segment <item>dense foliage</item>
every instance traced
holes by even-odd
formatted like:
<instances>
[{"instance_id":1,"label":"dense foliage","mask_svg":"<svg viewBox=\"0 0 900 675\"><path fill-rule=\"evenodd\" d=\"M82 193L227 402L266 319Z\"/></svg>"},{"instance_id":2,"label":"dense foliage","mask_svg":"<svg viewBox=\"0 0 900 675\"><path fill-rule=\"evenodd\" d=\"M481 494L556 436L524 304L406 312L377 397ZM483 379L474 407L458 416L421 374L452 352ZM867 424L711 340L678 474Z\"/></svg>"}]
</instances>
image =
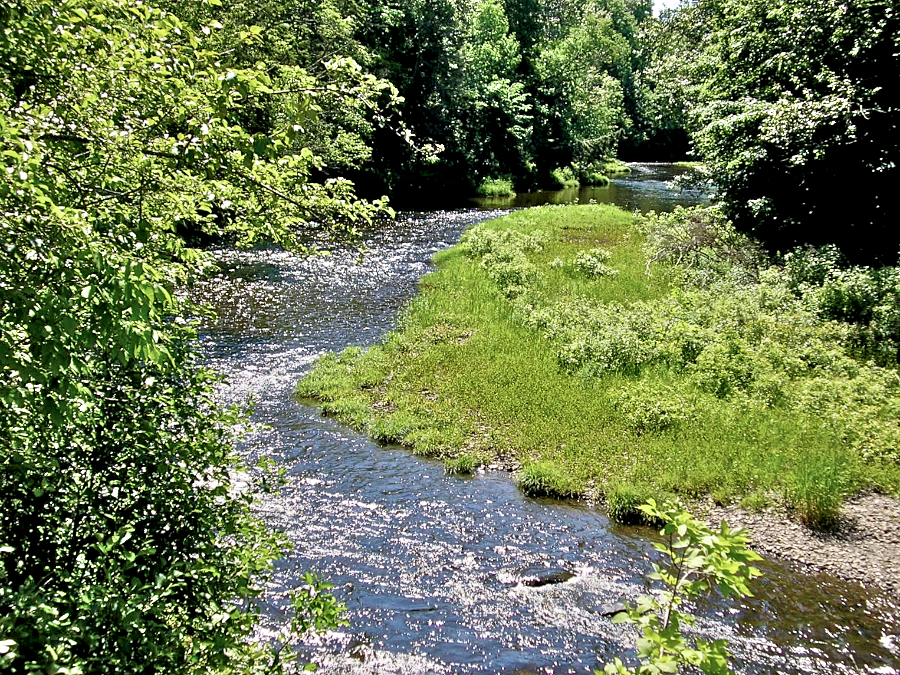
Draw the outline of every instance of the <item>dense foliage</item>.
<instances>
[{"instance_id":1,"label":"dense foliage","mask_svg":"<svg viewBox=\"0 0 900 675\"><path fill-rule=\"evenodd\" d=\"M816 3L803 0L701 0L688 4L666 20L656 35L660 59L654 74L661 87L685 113L697 154L708 163L727 213L742 230L754 232L770 249L783 251L800 244L836 244L854 261L896 263L900 237L894 224L898 218L896 201L886 198L900 177L900 155L893 92L900 86L900 73L891 66L900 51L900 20L895 3L889 0L824 0ZM860 185L862 193L844 194L841 185Z\"/></svg>"},{"instance_id":2,"label":"dense foliage","mask_svg":"<svg viewBox=\"0 0 900 675\"><path fill-rule=\"evenodd\" d=\"M372 4L359 39L372 54L372 71L394 84L404 101L398 108L408 134L398 134L395 128L383 128L373 136L373 159L362 175L378 177L383 188L402 196L446 186L470 191L487 179L510 178L517 189L553 186L552 171L569 167L586 179L594 162L614 154L629 122L628 109L633 94L631 45L637 41L637 25L651 14L648 2L597 0L590 2L514 0L441 1L395 0Z\"/></svg>"},{"instance_id":3,"label":"dense foliage","mask_svg":"<svg viewBox=\"0 0 900 675\"><path fill-rule=\"evenodd\" d=\"M179 290L210 261L185 245L178 233L204 233L247 243L262 239L299 247L298 236L344 232L371 215L374 207L354 200L347 181L311 182L318 161L310 150L294 151L305 117L286 113L260 132L244 119L248 106L261 110L276 94L265 67L224 68L210 38L216 24L195 30L171 13L128 0L5 0L0 3L0 201L0 556L0 635L3 666L13 672L208 672L280 667L284 660L248 642L261 581L285 543L252 516L253 479L239 473L231 453L231 429L236 414L219 409L212 395L213 375L200 366L194 346L196 309ZM258 31L250 28L233 47L252 44ZM306 624L331 615L320 602ZM309 78L289 92L295 101L303 98Z\"/></svg>"}]
</instances>

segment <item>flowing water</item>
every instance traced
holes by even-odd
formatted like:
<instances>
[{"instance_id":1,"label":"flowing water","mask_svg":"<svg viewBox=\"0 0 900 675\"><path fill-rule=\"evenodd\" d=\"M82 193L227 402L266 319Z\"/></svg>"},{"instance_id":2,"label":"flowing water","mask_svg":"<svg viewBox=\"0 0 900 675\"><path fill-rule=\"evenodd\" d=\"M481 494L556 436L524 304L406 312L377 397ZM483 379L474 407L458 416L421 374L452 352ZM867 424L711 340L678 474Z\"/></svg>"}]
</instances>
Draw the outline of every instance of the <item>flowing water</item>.
<instances>
[{"instance_id":1,"label":"flowing water","mask_svg":"<svg viewBox=\"0 0 900 675\"><path fill-rule=\"evenodd\" d=\"M279 251L219 252L225 272L201 286L197 294L218 309L220 320L204 332L203 343L209 362L229 377L222 395L228 401L256 400L255 425L240 449L249 456L269 455L287 470L287 484L278 496L266 497L258 512L273 526L288 533L295 550L278 564L277 577L266 598L264 639L285 624L286 594L300 583L303 572L313 570L328 578L347 607L350 627L332 631L304 646L303 657L318 662L325 673L589 673L633 646L633 629L612 624L602 607L647 591L644 579L652 554L652 530L612 526L603 514L580 503L530 499L521 494L508 474L487 472L473 477L446 476L441 463L416 457L401 448L380 446L293 400L292 387L323 351L374 343L392 326L435 252L454 244L467 226L503 212L473 209L404 215L367 236L368 253L362 260L352 251L334 251L330 257L304 259ZM900 618L889 602L855 585L820 576L802 576L777 563L765 563L755 599L743 603L716 601L702 615L695 631L705 636L729 638L739 673L894 673L900 658ZM701 195L676 193L663 182L675 173L672 167L639 164L632 176L573 199L614 202L631 209L666 209L700 200ZM565 582L533 587L535 577ZM530 201L560 199L548 193Z\"/></svg>"}]
</instances>

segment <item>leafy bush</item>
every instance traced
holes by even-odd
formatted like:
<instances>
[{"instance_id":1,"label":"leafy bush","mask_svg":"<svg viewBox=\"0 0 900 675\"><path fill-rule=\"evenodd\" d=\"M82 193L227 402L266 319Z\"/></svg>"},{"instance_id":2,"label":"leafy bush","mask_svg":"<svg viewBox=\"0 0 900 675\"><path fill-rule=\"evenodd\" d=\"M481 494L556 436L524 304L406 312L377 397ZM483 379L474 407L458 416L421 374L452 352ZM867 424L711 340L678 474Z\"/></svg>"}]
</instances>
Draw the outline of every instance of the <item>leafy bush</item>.
<instances>
[{"instance_id":1,"label":"leafy bush","mask_svg":"<svg viewBox=\"0 0 900 675\"><path fill-rule=\"evenodd\" d=\"M854 329L849 337L853 352L860 359L872 359L881 365L895 366L900 356L900 268L886 267L875 269L867 267L848 267L839 251L834 246L819 249L805 248L784 255L784 272L788 286L823 320L838 321L852 325Z\"/></svg>"},{"instance_id":2,"label":"leafy bush","mask_svg":"<svg viewBox=\"0 0 900 675\"><path fill-rule=\"evenodd\" d=\"M614 276L620 272L606 265L612 256L611 252L607 250L599 248L589 250L578 252L575 257L574 264L575 268L585 274L592 277Z\"/></svg>"},{"instance_id":3,"label":"leafy bush","mask_svg":"<svg viewBox=\"0 0 900 675\"><path fill-rule=\"evenodd\" d=\"M546 336L557 345L557 359L568 372L579 372L593 377L611 372L636 373L642 366L659 358L661 351L654 338L657 329L653 322L654 317L643 303L636 303L627 309L618 303L597 303L582 298L534 310L525 320L527 324L543 330Z\"/></svg>"},{"instance_id":4,"label":"leafy bush","mask_svg":"<svg viewBox=\"0 0 900 675\"><path fill-rule=\"evenodd\" d=\"M666 564L653 563L654 572L649 577L662 583L665 589L657 595L647 595L640 598L634 607L626 605L626 609L613 618L613 623L629 623L640 627L642 635L635 641L641 665L633 669L628 667L618 658L603 668L606 675L677 673L683 668L724 675L732 672L728 665L729 654L726 640L707 641L695 638L693 647L682 631L682 625L692 625L696 618L680 609L687 602L697 602L715 588L726 595L737 597L753 597L747 584L761 572L750 564L762 559L749 549L747 534L741 530L731 530L724 521L715 531L692 517L680 505L659 506L651 499L640 507L647 517L664 523L661 533L666 540L653 546L665 556Z\"/></svg>"},{"instance_id":5,"label":"leafy bush","mask_svg":"<svg viewBox=\"0 0 900 675\"><path fill-rule=\"evenodd\" d=\"M471 257L480 259L480 265L505 296L515 298L523 294L538 276L537 268L527 258L527 253L541 250L547 237L541 232L526 234L511 230L494 230L477 226L468 231L461 241L462 250Z\"/></svg>"},{"instance_id":6,"label":"leafy bush","mask_svg":"<svg viewBox=\"0 0 900 675\"><path fill-rule=\"evenodd\" d=\"M541 251L547 240L547 235L542 231L535 231L529 234L509 229L498 230L481 225L476 225L468 230L461 239L460 245L462 249L469 257L480 258L491 252L505 252L511 250L518 250L524 253Z\"/></svg>"},{"instance_id":7,"label":"leafy bush","mask_svg":"<svg viewBox=\"0 0 900 675\"><path fill-rule=\"evenodd\" d=\"M605 175L597 171L588 171L582 174L581 173L579 180L580 184L591 186L604 186L609 185L610 179Z\"/></svg>"}]
</instances>

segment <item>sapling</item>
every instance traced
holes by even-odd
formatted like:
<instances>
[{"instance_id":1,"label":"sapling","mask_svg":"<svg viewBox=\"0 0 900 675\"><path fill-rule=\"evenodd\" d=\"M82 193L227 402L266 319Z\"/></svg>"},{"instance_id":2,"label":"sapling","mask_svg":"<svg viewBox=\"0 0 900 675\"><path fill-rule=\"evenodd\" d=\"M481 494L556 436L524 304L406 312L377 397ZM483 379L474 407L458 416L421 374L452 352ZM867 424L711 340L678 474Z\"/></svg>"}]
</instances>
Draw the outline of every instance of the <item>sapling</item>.
<instances>
[{"instance_id":1,"label":"sapling","mask_svg":"<svg viewBox=\"0 0 900 675\"><path fill-rule=\"evenodd\" d=\"M727 596L752 597L748 583L761 572L750 564L761 557L747 547L748 537L742 529L731 530L724 521L714 530L691 516L680 504L658 506L652 498L639 508L649 517L665 522L661 532L666 541L654 544L668 562L663 565L653 562L654 572L648 576L663 583L665 588L660 594L642 596L633 607L626 602L626 609L613 618L613 623L633 623L641 629L642 635L635 642L641 665L630 669L618 657L603 669L608 675L677 673L688 667L710 675L731 673L728 662L729 654L726 640L707 641L698 638L691 640L682 633L682 625L693 625L695 617L681 608L685 602L698 599L717 589Z\"/></svg>"}]
</instances>

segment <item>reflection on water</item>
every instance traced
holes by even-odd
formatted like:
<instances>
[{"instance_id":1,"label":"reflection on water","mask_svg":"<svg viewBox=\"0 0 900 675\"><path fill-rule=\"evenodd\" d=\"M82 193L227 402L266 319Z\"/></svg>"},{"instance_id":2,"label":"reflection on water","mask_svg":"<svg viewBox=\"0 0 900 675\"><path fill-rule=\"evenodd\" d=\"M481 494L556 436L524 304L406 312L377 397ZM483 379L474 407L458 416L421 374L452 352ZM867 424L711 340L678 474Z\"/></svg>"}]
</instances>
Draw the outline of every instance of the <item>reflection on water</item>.
<instances>
[{"instance_id":1,"label":"reflection on water","mask_svg":"<svg viewBox=\"0 0 900 675\"><path fill-rule=\"evenodd\" d=\"M673 189L672 182L678 177L692 174L692 169L665 164L632 164L632 173L614 179L606 187L583 187L552 191L538 191L518 194L511 198L475 198L470 201L483 208L513 208L537 206L545 204L588 203L592 202L614 204L630 211L671 211L676 205L689 206L703 201L705 195L696 189L686 190Z\"/></svg>"},{"instance_id":2,"label":"reflection on water","mask_svg":"<svg viewBox=\"0 0 900 675\"><path fill-rule=\"evenodd\" d=\"M219 252L226 271L197 288L198 296L217 307L221 319L204 333L203 344L210 363L229 376L222 396L229 402L255 398L259 426L241 446L244 454L273 456L287 471L288 483L279 496L266 497L258 511L269 523L287 532L296 550L278 564L277 580L266 596L266 630L275 631L283 622L287 593L307 570L316 570L336 584L336 593L348 606L351 626L310 642L303 653L329 673L587 673L630 648L634 635L601 615L602 606L643 593L653 532L612 526L602 514L583 505L525 498L506 474L490 473L471 478L445 476L441 463L417 458L399 448L381 447L292 400L291 388L319 354L353 344L372 344L390 328L436 251L453 244L467 226L499 213L474 210L407 215L369 235L370 252L360 263L353 251L336 251L327 258L304 259L278 251ZM716 602L695 629L707 636L730 639L740 673L822 673L891 672L898 659L896 611L860 588L821 577L807 579L774 564L766 566L757 599L744 604ZM574 574L566 583L534 587L521 583L542 571ZM615 184L617 196L639 193L640 172ZM647 175L648 193L663 190L662 168Z\"/></svg>"}]
</instances>

